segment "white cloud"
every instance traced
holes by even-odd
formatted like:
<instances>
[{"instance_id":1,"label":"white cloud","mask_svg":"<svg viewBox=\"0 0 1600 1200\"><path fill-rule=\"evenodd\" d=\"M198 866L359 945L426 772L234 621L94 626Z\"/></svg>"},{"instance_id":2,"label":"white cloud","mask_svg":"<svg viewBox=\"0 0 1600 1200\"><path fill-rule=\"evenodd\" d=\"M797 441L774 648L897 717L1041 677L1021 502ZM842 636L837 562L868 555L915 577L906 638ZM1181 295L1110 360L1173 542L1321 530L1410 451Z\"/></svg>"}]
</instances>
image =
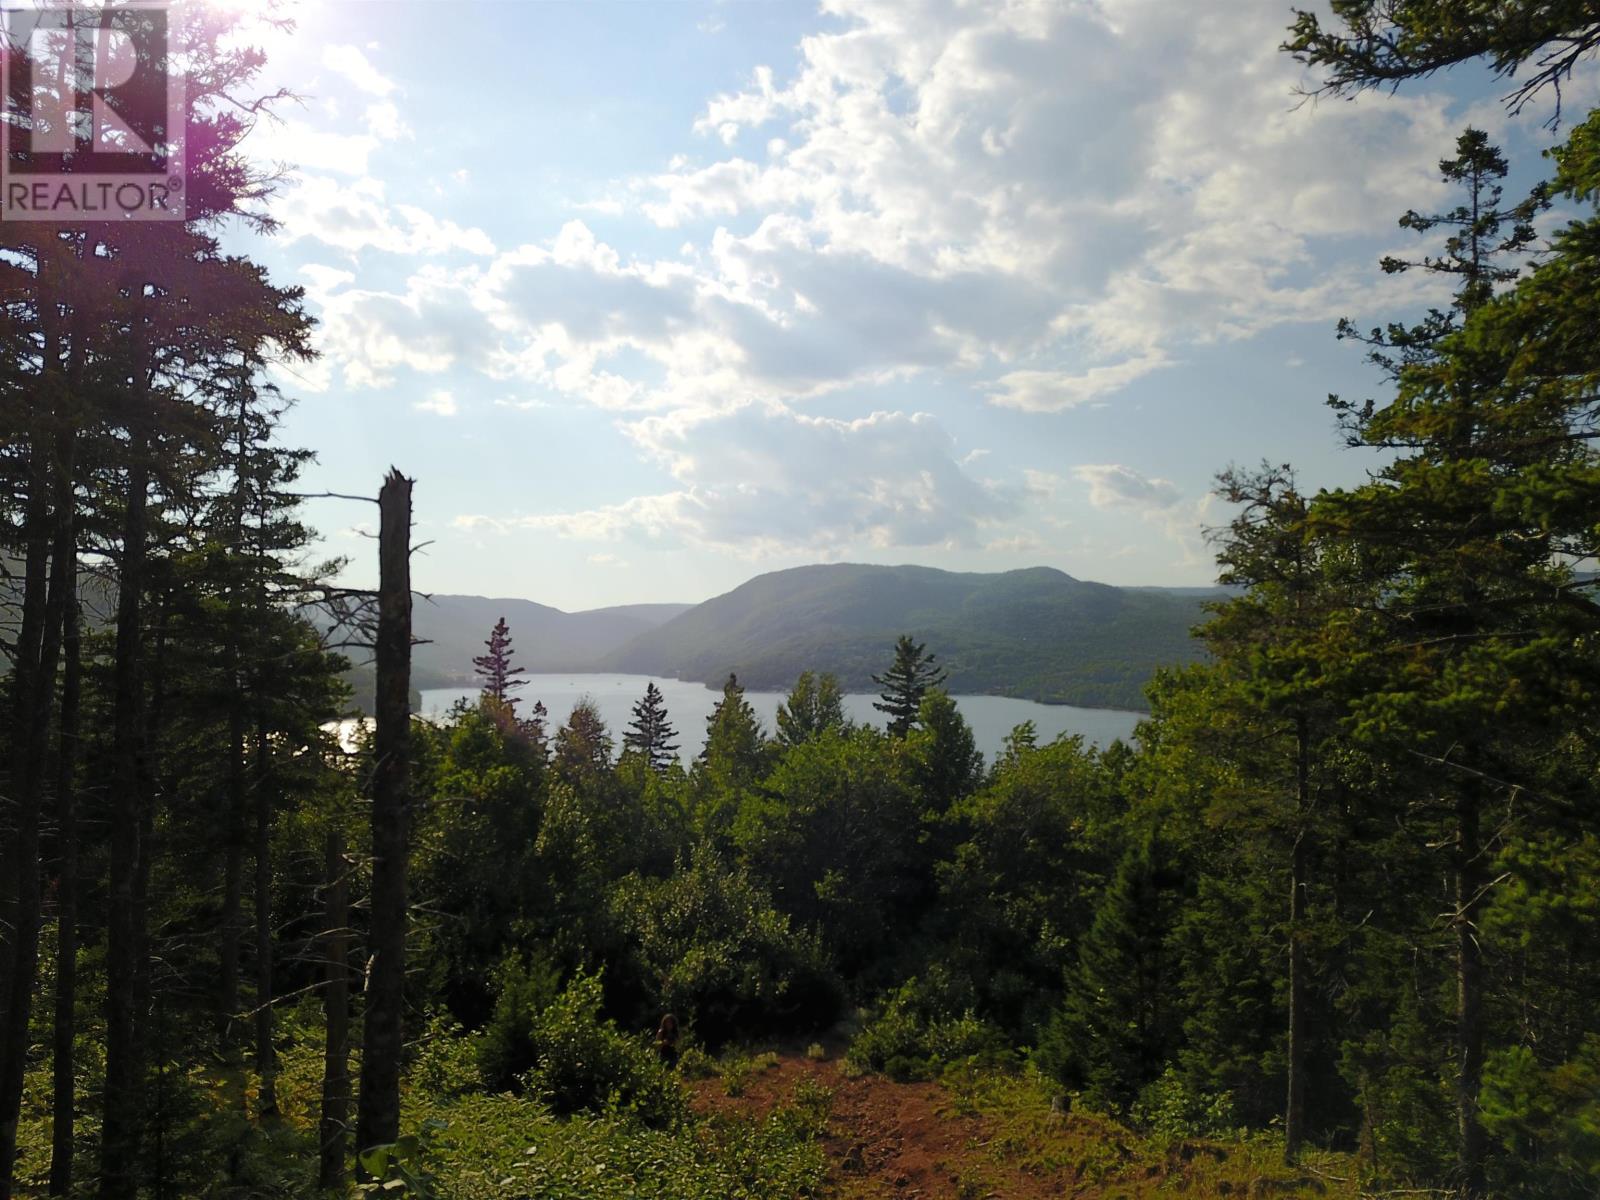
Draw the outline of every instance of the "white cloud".
<instances>
[{"instance_id":1,"label":"white cloud","mask_svg":"<svg viewBox=\"0 0 1600 1200\"><path fill-rule=\"evenodd\" d=\"M1134 381L1146 375L1173 365L1162 350L1152 350L1144 355L1108 365L1096 366L1080 372L1037 370L1023 370L1006 373L997 382L998 390L990 393L987 398L996 405L1032 412L1056 412L1097 400L1121 390Z\"/></svg>"},{"instance_id":2,"label":"white cloud","mask_svg":"<svg viewBox=\"0 0 1600 1200\"><path fill-rule=\"evenodd\" d=\"M544 528L562 537L588 541L661 540L718 548L754 558L803 550L820 554L848 546L945 547L982 545L984 532L1020 513L1022 490L974 477L961 467L950 436L928 415L880 412L853 421L808 416L780 406L750 405L727 413L690 418L680 415L646 419L633 429L643 451L668 469L680 486L675 490L580 511L500 519L477 515L457 517L458 528Z\"/></svg>"},{"instance_id":3,"label":"white cloud","mask_svg":"<svg viewBox=\"0 0 1600 1200\"><path fill-rule=\"evenodd\" d=\"M496 253L491 239L480 228L465 228L410 204L389 204L383 182L372 178L341 182L324 175L307 175L285 190L274 209L283 226L282 235L289 242L310 238L354 255L369 248L407 256L438 256L456 252L487 257Z\"/></svg>"},{"instance_id":4,"label":"white cloud","mask_svg":"<svg viewBox=\"0 0 1600 1200\"><path fill-rule=\"evenodd\" d=\"M1089 486L1089 502L1096 508L1129 507L1139 509L1165 509L1173 507L1181 500L1181 494L1174 484L1164 479L1146 477L1131 468L1119 464L1082 465L1074 469L1074 476Z\"/></svg>"},{"instance_id":5,"label":"white cloud","mask_svg":"<svg viewBox=\"0 0 1600 1200\"><path fill-rule=\"evenodd\" d=\"M387 97L397 90L397 84L377 69L361 48L346 44L334 44L323 47L322 62L324 66L336 72L362 91L378 97Z\"/></svg>"},{"instance_id":6,"label":"white cloud","mask_svg":"<svg viewBox=\"0 0 1600 1200\"><path fill-rule=\"evenodd\" d=\"M416 410L447 417L454 416L459 412L459 407L452 393L446 390L436 390L425 399L414 403L412 407Z\"/></svg>"},{"instance_id":7,"label":"white cloud","mask_svg":"<svg viewBox=\"0 0 1600 1200\"><path fill-rule=\"evenodd\" d=\"M1179 548L1182 566L1194 567L1208 561L1200 528L1212 498L1209 493L1195 501L1187 500L1179 488L1169 480L1149 477L1123 464L1092 464L1074 467L1073 477L1088 485L1088 502L1097 509L1129 512L1160 528L1166 537Z\"/></svg>"}]
</instances>

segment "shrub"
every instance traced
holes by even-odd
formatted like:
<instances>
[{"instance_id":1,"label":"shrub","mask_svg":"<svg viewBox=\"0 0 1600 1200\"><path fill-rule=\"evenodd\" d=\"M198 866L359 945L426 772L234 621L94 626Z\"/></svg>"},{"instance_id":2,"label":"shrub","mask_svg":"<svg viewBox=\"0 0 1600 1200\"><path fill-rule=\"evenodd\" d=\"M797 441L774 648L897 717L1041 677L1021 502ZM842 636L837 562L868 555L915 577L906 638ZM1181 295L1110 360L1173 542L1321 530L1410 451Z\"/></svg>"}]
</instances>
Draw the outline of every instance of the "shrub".
<instances>
[{"instance_id":1,"label":"shrub","mask_svg":"<svg viewBox=\"0 0 1600 1200\"><path fill-rule=\"evenodd\" d=\"M1231 1096L1225 1092L1208 1093L1194 1091L1176 1069L1169 1067L1160 1077L1142 1089L1130 1112L1132 1122L1154 1134L1175 1139L1200 1136L1220 1136L1228 1134L1238 1124Z\"/></svg>"},{"instance_id":2,"label":"shrub","mask_svg":"<svg viewBox=\"0 0 1600 1200\"><path fill-rule=\"evenodd\" d=\"M601 1020L602 988L600 975L578 974L533 1023L533 1043L537 1051L535 1065L523 1076L526 1089L559 1115L583 1110L621 1112L655 1128L677 1123L687 1110L675 1077L644 1044L620 1032L610 1020Z\"/></svg>"},{"instance_id":3,"label":"shrub","mask_svg":"<svg viewBox=\"0 0 1600 1200\"><path fill-rule=\"evenodd\" d=\"M547 959L512 956L502 961L496 973L496 999L492 1015L478 1042L478 1065L483 1081L491 1091L517 1090L520 1076L535 1065L538 1055L533 1033L538 1019L559 993L559 972Z\"/></svg>"},{"instance_id":4,"label":"shrub","mask_svg":"<svg viewBox=\"0 0 1600 1200\"><path fill-rule=\"evenodd\" d=\"M672 1011L714 1047L731 1037L826 1026L837 1015L839 992L816 934L792 928L789 918L776 910L769 895L741 868L727 865L712 848L701 846L688 864L667 880L626 877L611 892L612 919L631 945L629 971L636 993L652 1018Z\"/></svg>"},{"instance_id":5,"label":"shrub","mask_svg":"<svg viewBox=\"0 0 1600 1200\"><path fill-rule=\"evenodd\" d=\"M954 1016L939 997L943 989L913 977L891 997L879 1015L868 1022L851 1042L846 1060L856 1068L879 1071L899 1080L933 1078L946 1065L971 1058L997 1066L1010 1065L1012 1053L1001 1031L977 1018L970 1008Z\"/></svg>"}]
</instances>

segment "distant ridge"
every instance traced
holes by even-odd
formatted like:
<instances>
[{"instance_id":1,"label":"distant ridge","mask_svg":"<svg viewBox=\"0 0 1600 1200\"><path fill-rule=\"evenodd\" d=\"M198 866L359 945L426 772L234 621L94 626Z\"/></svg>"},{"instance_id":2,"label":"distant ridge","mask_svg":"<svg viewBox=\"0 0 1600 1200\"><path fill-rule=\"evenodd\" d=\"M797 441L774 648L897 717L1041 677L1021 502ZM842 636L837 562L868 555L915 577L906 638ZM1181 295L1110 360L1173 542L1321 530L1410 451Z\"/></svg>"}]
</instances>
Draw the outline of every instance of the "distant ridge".
<instances>
[{"instance_id":1,"label":"distant ridge","mask_svg":"<svg viewBox=\"0 0 1600 1200\"><path fill-rule=\"evenodd\" d=\"M834 671L848 690L872 690L871 675L887 666L895 636L906 632L925 642L951 672L947 686L955 692L992 694L1081 706L1145 709L1143 689L1157 668L1196 660L1204 652L1190 631L1203 618L1202 603L1223 593L1218 589L1121 588L1078 580L1054 568L1040 567L991 574L950 572L926 567L827 563L764 574L634 637L597 664L601 670L665 675L717 684L732 670L751 688L786 689L803 669Z\"/></svg>"},{"instance_id":2,"label":"distant ridge","mask_svg":"<svg viewBox=\"0 0 1600 1200\"><path fill-rule=\"evenodd\" d=\"M421 688L472 684L473 678L472 658L483 653L483 644L496 620L505 616L514 639L514 663L533 673L597 669L597 663L629 641L688 610L691 605L670 603L625 605L571 613L524 599L435 594L426 599L419 597L413 605L413 633L427 643L416 646L413 656L413 679Z\"/></svg>"}]
</instances>

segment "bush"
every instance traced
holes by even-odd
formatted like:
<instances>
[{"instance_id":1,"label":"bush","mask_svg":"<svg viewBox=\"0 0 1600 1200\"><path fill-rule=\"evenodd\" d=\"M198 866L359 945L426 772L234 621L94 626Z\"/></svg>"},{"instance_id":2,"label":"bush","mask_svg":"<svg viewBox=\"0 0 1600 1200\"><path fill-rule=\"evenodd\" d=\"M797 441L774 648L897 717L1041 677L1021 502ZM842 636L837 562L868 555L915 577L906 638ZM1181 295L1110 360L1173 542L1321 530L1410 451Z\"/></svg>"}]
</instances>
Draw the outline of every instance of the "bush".
<instances>
[{"instance_id":1,"label":"bush","mask_svg":"<svg viewBox=\"0 0 1600 1200\"><path fill-rule=\"evenodd\" d=\"M517 1090L521 1075L535 1065L538 1055L534 1032L537 1021L559 993L560 983L559 972L547 959L512 956L502 961L496 973L496 999L492 1015L478 1042L478 1065L484 1084L492 1091Z\"/></svg>"},{"instance_id":2,"label":"bush","mask_svg":"<svg viewBox=\"0 0 1600 1200\"><path fill-rule=\"evenodd\" d=\"M655 1128L676 1124L687 1112L677 1079L644 1044L620 1032L612 1022L601 1019L602 987L600 975L579 974L534 1021L532 1040L537 1052L535 1065L523 1076L526 1089L557 1114L587 1111L623 1113Z\"/></svg>"},{"instance_id":3,"label":"bush","mask_svg":"<svg viewBox=\"0 0 1600 1200\"><path fill-rule=\"evenodd\" d=\"M1222 1136L1231 1132L1237 1124L1232 1097L1225 1092L1211 1093L1195 1092L1186 1082L1177 1070L1169 1067L1160 1077L1142 1089L1130 1112L1132 1123L1154 1134L1175 1139L1201 1136Z\"/></svg>"},{"instance_id":4,"label":"bush","mask_svg":"<svg viewBox=\"0 0 1600 1200\"><path fill-rule=\"evenodd\" d=\"M613 919L630 944L632 989L653 1021L662 1012L674 1013L714 1047L731 1038L827 1025L837 1016L839 992L816 934L792 928L789 918L778 912L766 892L742 869L728 865L710 847L700 847L687 865L667 880L627 877L615 887L610 901Z\"/></svg>"},{"instance_id":5,"label":"bush","mask_svg":"<svg viewBox=\"0 0 1600 1200\"><path fill-rule=\"evenodd\" d=\"M465 1033L453 1019L440 1013L429 1016L424 1034L416 1050L407 1083L435 1095L457 1096L478 1090L483 1084L483 1035Z\"/></svg>"},{"instance_id":6,"label":"bush","mask_svg":"<svg viewBox=\"0 0 1600 1200\"><path fill-rule=\"evenodd\" d=\"M846 1056L849 1063L859 1069L878 1071L898 1080L934 1078L943 1066L971 1058L996 1066L1011 1064L1012 1053L1002 1032L977 1018L970 1008L955 1016L940 1002L941 986L913 977L894 994L877 1017L868 1022L851 1042Z\"/></svg>"}]
</instances>

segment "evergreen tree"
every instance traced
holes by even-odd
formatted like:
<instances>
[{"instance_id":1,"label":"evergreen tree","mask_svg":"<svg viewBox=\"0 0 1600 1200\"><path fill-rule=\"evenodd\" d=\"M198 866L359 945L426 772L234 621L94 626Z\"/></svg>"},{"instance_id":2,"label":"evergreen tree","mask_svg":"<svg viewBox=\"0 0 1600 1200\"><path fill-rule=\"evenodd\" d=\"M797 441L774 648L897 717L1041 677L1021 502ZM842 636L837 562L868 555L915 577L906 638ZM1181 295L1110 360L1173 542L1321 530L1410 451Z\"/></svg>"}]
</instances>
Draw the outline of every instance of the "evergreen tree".
<instances>
[{"instance_id":1,"label":"evergreen tree","mask_svg":"<svg viewBox=\"0 0 1600 1200\"><path fill-rule=\"evenodd\" d=\"M1359 444L1402 451L1367 486L1320 496L1311 516L1321 530L1360 544L1377 581L1375 606L1391 629L1383 668L1354 706L1365 744L1429 800L1418 835L1448 848L1452 886L1458 1181L1465 1197L1485 1194L1488 1148L1478 1108L1489 1035L1489 964L1479 916L1491 878L1489 863L1515 825L1501 819L1484 829L1484 813L1528 789L1543 771L1534 748L1577 718L1574 700L1595 670L1587 638L1600 629L1600 611L1580 595L1581 584L1561 562L1563 553L1592 554L1600 467L1586 440L1594 435L1592 400L1523 374L1531 347L1521 334L1536 285L1567 260L1563 253L1536 269L1528 285L1497 299L1492 287L1513 275L1493 263L1502 216L1490 208L1469 245L1427 265L1457 275L1459 324L1399 371L1393 401L1346 411ZM1494 149L1473 143L1474 172L1462 173L1459 161L1442 164L1479 205L1486 181L1505 172ZM1569 314L1544 308L1535 318L1541 325ZM1520 697L1508 711L1505 696Z\"/></svg>"},{"instance_id":2,"label":"evergreen tree","mask_svg":"<svg viewBox=\"0 0 1600 1200\"><path fill-rule=\"evenodd\" d=\"M664 772L676 760L678 747L676 731L669 722L661 690L650 680L644 695L634 706L632 712L633 719L623 739L624 749L643 754L653 771Z\"/></svg>"},{"instance_id":3,"label":"evergreen tree","mask_svg":"<svg viewBox=\"0 0 1600 1200\"><path fill-rule=\"evenodd\" d=\"M893 737L904 738L915 723L924 696L930 688L939 686L947 677L947 672L937 667L934 654L926 652L925 644L915 642L909 635L901 635L896 644L894 662L882 675L873 675L873 682L883 688L880 702L874 702L874 709L889 715L888 731Z\"/></svg>"},{"instance_id":4,"label":"evergreen tree","mask_svg":"<svg viewBox=\"0 0 1600 1200\"><path fill-rule=\"evenodd\" d=\"M1109 886L1097 906L1093 922L1079 947L1076 965L1068 972L1065 998L1041 1036L1037 1059L1043 1069L1068 1087L1083 1091L1093 1105L1125 1111L1143 1087L1157 1079L1175 1046L1178 1029L1174 992L1176 970L1167 946L1178 898L1159 843L1149 836L1124 852Z\"/></svg>"},{"instance_id":5,"label":"evergreen tree","mask_svg":"<svg viewBox=\"0 0 1600 1200\"><path fill-rule=\"evenodd\" d=\"M586 696L575 703L566 723L557 732L554 743L553 767L558 777L574 786L580 786L583 780L608 770L611 764L613 741L593 700Z\"/></svg>"},{"instance_id":6,"label":"evergreen tree","mask_svg":"<svg viewBox=\"0 0 1600 1200\"><path fill-rule=\"evenodd\" d=\"M497 703L514 709L521 699L510 694L516 689L525 686L526 681L515 677L524 673L524 668L510 665L513 656L512 639L507 622L502 615L497 621L485 643L487 653L473 658L475 672L482 680L482 694Z\"/></svg>"},{"instance_id":7,"label":"evergreen tree","mask_svg":"<svg viewBox=\"0 0 1600 1200\"><path fill-rule=\"evenodd\" d=\"M776 718L778 741L787 747L804 743L829 728L844 728L847 723L843 710L842 693L838 680L832 673L815 674L810 671L803 671L786 699L778 708Z\"/></svg>"},{"instance_id":8,"label":"evergreen tree","mask_svg":"<svg viewBox=\"0 0 1600 1200\"><path fill-rule=\"evenodd\" d=\"M732 793L752 785L761 776L765 763L765 738L754 709L744 697L744 689L731 672L724 686L722 696L707 719L707 740L700 758L707 777L724 794Z\"/></svg>"},{"instance_id":9,"label":"evergreen tree","mask_svg":"<svg viewBox=\"0 0 1600 1200\"><path fill-rule=\"evenodd\" d=\"M908 738L916 763L916 774L928 813L944 813L953 803L975 791L983 776L983 758L977 747L972 731L951 697L939 688L931 688L924 697L918 712L917 727Z\"/></svg>"}]
</instances>

